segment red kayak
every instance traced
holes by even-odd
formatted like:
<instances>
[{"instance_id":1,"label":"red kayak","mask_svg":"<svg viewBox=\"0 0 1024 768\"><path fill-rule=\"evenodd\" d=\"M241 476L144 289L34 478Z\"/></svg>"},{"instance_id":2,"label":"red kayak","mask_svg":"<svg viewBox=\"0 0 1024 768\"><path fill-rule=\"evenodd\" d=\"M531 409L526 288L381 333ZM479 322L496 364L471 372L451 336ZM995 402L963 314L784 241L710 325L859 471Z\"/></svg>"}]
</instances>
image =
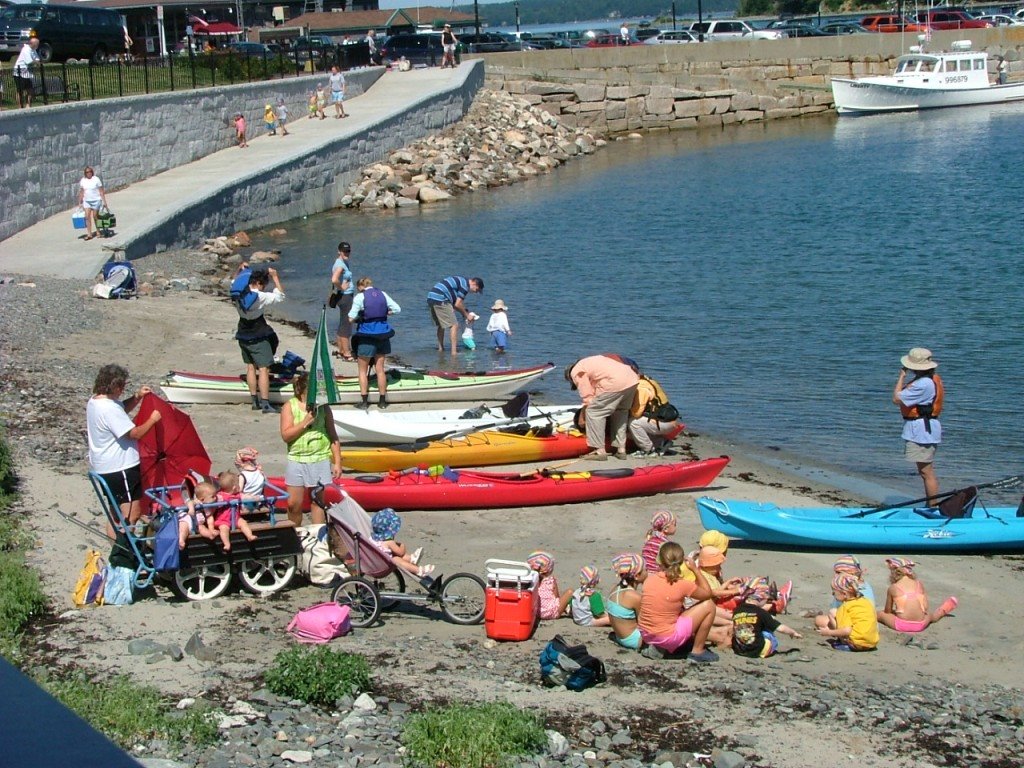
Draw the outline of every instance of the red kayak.
<instances>
[{"instance_id":1,"label":"red kayak","mask_svg":"<svg viewBox=\"0 0 1024 768\"><path fill-rule=\"evenodd\" d=\"M389 507L399 510L446 510L541 506L640 496L708 487L730 461L728 456L704 460L628 468L624 467L570 472L543 470L523 474L486 472L448 469L444 474L433 476L419 471L339 478L325 490L324 499L329 504L341 501L340 491L344 490L362 506L371 511Z\"/></svg>"}]
</instances>

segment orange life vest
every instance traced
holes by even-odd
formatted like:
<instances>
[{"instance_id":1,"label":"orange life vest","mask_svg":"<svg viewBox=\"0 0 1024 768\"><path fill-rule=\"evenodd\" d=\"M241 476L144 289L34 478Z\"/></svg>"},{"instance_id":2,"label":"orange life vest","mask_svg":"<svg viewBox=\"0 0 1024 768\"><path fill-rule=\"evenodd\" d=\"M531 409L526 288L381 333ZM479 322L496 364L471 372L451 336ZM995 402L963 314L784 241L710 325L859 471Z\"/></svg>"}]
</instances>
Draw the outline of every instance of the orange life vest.
<instances>
[{"instance_id":1,"label":"orange life vest","mask_svg":"<svg viewBox=\"0 0 1024 768\"><path fill-rule=\"evenodd\" d=\"M936 418L940 415L942 409L944 396L944 389L942 381L939 375L936 374L931 377L934 383L936 392L934 400L929 404L925 404L910 406L900 405L901 414L905 420L915 420L921 418L927 419Z\"/></svg>"}]
</instances>

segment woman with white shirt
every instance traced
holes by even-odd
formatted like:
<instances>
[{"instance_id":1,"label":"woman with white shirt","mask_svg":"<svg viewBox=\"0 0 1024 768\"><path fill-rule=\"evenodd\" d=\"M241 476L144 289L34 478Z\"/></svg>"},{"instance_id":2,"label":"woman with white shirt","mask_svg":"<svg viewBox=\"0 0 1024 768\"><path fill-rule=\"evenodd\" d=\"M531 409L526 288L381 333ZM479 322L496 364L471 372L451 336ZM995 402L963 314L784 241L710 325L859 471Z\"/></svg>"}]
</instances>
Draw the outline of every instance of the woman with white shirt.
<instances>
[{"instance_id":1,"label":"woman with white shirt","mask_svg":"<svg viewBox=\"0 0 1024 768\"><path fill-rule=\"evenodd\" d=\"M86 214L87 233L84 237L85 240L90 240L97 236L96 227L97 214L101 207L108 207L102 182L96 175L92 167L86 167L82 178L79 183L79 194L78 203L84 210Z\"/></svg>"}]
</instances>

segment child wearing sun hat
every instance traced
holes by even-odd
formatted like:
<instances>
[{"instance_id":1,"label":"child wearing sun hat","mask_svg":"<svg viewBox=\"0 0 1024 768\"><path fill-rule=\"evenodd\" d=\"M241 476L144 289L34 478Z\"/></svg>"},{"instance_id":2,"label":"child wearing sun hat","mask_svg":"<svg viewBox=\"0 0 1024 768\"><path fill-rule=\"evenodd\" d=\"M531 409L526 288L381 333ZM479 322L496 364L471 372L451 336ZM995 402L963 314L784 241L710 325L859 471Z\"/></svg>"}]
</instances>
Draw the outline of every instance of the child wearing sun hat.
<instances>
[{"instance_id":1,"label":"child wearing sun hat","mask_svg":"<svg viewBox=\"0 0 1024 768\"><path fill-rule=\"evenodd\" d=\"M508 308L502 299L497 299L491 307L492 312L485 330L491 334L495 350L499 353L503 353L508 345L508 337L512 335L507 317Z\"/></svg>"}]
</instances>

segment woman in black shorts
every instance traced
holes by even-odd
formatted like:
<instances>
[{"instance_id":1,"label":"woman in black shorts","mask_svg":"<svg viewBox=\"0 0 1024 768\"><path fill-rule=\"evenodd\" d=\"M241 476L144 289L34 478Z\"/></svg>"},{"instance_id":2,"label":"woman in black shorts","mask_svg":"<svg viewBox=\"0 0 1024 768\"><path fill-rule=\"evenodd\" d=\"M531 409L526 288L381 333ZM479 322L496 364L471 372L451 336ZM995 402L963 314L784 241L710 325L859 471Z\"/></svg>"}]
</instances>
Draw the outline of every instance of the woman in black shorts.
<instances>
[{"instance_id":1,"label":"woman in black shorts","mask_svg":"<svg viewBox=\"0 0 1024 768\"><path fill-rule=\"evenodd\" d=\"M154 411L143 425L136 425L128 414L137 407L143 396L151 391L149 387L142 387L131 398L121 401L128 379L128 371L120 366L111 364L101 368L95 380L93 394L87 405L87 426L90 468L104 479L127 522L132 525L141 515L142 488L138 440L147 434L161 418L159 411ZM113 535L113 529L108 524L108 533Z\"/></svg>"}]
</instances>

